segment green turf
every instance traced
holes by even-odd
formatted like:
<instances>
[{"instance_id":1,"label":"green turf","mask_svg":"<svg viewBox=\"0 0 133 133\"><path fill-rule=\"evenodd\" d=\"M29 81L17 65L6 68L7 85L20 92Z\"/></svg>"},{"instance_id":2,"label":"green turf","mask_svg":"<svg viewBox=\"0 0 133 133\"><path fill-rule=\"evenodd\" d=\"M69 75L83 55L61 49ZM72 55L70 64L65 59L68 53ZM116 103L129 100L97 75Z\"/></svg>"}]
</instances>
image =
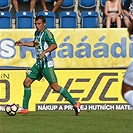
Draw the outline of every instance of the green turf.
<instances>
[{"instance_id":1,"label":"green turf","mask_svg":"<svg viewBox=\"0 0 133 133\"><path fill-rule=\"evenodd\" d=\"M131 132L133 133L133 128L131 130L131 127L133 127L133 113L132 111L82 111L80 115L81 116L75 116L74 112L72 111L41 111L39 112L31 112L30 111L28 115L17 114L16 116L9 116L4 112L0 112L0 133L100 133L98 132L105 133L126 133Z\"/></svg>"}]
</instances>

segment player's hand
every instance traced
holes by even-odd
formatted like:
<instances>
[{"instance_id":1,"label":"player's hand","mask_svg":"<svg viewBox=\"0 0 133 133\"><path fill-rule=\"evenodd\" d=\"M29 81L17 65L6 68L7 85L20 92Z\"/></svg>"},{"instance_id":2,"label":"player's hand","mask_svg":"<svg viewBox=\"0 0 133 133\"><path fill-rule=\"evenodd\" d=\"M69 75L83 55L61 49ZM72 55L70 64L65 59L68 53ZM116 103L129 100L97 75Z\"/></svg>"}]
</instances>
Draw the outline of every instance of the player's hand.
<instances>
[{"instance_id":1,"label":"player's hand","mask_svg":"<svg viewBox=\"0 0 133 133\"><path fill-rule=\"evenodd\" d=\"M40 54L40 58L42 61L45 55L45 51Z\"/></svg>"},{"instance_id":2,"label":"player's hand","mask_svg":"<svg viewBox=\"0 0 133 133\"><path fill-rule=\"evenodd\" d=\"M23 44L24 43L20 40L19 40L15 42L15 45L18 46L22 46Z\"/></svg>"}]
</instances>

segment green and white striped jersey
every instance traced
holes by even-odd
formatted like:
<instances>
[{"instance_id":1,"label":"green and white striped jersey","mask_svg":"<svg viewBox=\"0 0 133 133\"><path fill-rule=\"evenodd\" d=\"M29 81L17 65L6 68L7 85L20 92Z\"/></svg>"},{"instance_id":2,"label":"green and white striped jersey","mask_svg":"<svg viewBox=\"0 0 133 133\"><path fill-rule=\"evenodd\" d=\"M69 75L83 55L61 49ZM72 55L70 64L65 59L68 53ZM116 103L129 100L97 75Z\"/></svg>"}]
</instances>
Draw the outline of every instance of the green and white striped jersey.
<instances>
[{"instance_id":1,"label":"green and white striped jersey","mask_svg":"<svg viewBox=\"0 0 133 133\"><path fill-rule=\"evenodd\" d=\"M36 31L35 34L34 42L36 53L37 58L36 59L36 65L40 68L42 68L44 65L44 68L49 67L53 67L54 65L54 64L53 60L51 56L51 52L47 52L44 57L43 60L40 60L40 54L45 50L52 44L56 44L56 42L54 38L54 36L48 29L44 29L44 30L40 32Z\"/></svg>"}]
</instances>

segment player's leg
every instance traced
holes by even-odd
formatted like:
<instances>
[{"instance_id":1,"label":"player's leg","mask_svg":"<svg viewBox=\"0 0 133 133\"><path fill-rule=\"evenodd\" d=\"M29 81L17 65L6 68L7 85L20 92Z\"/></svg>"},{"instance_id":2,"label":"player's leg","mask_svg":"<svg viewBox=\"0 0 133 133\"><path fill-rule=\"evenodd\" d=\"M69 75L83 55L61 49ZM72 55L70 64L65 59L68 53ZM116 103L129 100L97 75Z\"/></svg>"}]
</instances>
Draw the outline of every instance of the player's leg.
<instances>
[{"instance_id":1,"label":"player's leg","mask_svg":"<svg viewBox=\"0 0 133 133\"><path fill-rule=\"evenodd\" d=\"M21 106L18 110L18 113L27 114L28 114L28 108L29 102L31 95L31 87L30 87L33 81L34 80L29 79L31 78L26 77L23 83L24 87L24 92L23 99L22 108Z\"/></svg>"},{"instance_id":2,"label":"player's leg","mask_svg":"<svg viewBox=\"0 0 133 133\"><path fill-rule=\"evenodd\" d=\"M42 73L45 78L46 78L50 85L52 89L59 93L68 101L73 105L77 116L80 112L80 103L75 101L67 90L67 89L64 88L59 86L58 84L56 75L54 71L54 67L50 67L52 68L45 68L43 69L43 73Z\"/></svg>"},{"instance_id":3,"label":"player's leg","mask_svg":"<svg viewBox=\"0 0 133 133\"><path fill-rule=\"evenodd\" d=\"M44 70L44 73L43 74L46 79L49 83L51 87L54 91L59 92L64 98L70 102L73 106L76 105L76 102L68 92L67 89L63 88L58 85L56 74L55 75L54 68L52 67L50 68L44 68L43 72Z\"/></svg>"},{"instance_id":4,"label":"player's leg","mask_svg":"<svg viewBox=\"0 0 133 133\"><path fill-rule=\"evenodd\" d=\"M67 89L64 88L59 86L57 82L53 83L50 84L50 85L52 89L59 93L68 101L73 105L73 107L75 110L76 115L79 115L80 111L80 103L75 101L74 99L67 90Z\"/></svg>"},{"instance_id":5,"label":"player's leg","mask_svg":"<svg viewBox=\"0 0 133 133\"><path fill-rule=\"evenodd\" d=\"M74 107L76 105L76 101L75 101L67 90L67 89L64 88L59 86L57 82L50 84L51 88L62 95L66 100L68 100Z\"/></svg>"},{"instance_id":6,"label":"player's leg","mask_svg":"<svg viewBox=\"0 0 133 133\"><path fill-rule=\"evenodd\" d=\"M30 79L31 78L26 77L23 83L24 87L24 91L23 102L23 107L24 109L28 109L29 102L31 95L31 84L32 84L34 80Z\"/></svg>"},{"instance_id":7,"label":"player's leg","mask_svg":"<svg viewBox=\"0 0 133 133\"><path fill-rule=\"evenodd\" d=\"M23 83L24 87L24 91L23 102L22 106L23 104L23 108L22 109L20 108L21 109L17 111L20 113L27 114L28 112L28 108L29 102L31 95L31 85L36 79L39 80L42 78L42 75L41 75L39 70L36 65L36 63L31 69L29 73L27 73L27 77L25 79Z\"/></svg>"}]
</instances>

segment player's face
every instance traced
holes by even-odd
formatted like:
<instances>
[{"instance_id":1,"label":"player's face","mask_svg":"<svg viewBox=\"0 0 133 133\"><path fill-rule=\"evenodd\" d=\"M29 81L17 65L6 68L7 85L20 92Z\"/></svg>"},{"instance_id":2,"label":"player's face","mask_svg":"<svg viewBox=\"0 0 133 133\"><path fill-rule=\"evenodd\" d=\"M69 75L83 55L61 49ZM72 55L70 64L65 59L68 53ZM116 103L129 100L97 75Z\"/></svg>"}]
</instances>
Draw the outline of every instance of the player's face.
<instances>
[{"instance_id":1,"label":"player's face","mask_svg":"<svg viewBox=\"0 0 133 133\"><path fill-rule=\"evenodd\" d=\"M44 30L44 29L46 25L46 23L43 23L41 19L38 19L35 23L36 28L39 32L43 30Z\"/></svg>"}]
</instances>

